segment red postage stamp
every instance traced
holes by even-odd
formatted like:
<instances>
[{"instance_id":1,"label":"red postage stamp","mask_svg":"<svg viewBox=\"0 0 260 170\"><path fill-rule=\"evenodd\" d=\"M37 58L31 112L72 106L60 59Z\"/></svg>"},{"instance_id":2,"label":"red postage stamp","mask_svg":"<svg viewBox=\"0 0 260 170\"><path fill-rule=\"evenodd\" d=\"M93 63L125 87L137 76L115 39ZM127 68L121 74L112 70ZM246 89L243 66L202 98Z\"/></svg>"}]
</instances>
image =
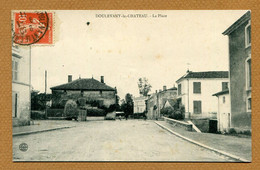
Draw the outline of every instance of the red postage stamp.
<instances>
[{"instance_id":1,"label":"red postage stamp","mask_svg":"<svg viewBox=\"0 0 260 170\"><path fill-rule=\"evenodd\" d=\"M53 44L53 13L51 12L14 12L13 15L14 26L13 31L13 42L20 45L45 44L49 45Z\"/></svg>"}]
</instances>

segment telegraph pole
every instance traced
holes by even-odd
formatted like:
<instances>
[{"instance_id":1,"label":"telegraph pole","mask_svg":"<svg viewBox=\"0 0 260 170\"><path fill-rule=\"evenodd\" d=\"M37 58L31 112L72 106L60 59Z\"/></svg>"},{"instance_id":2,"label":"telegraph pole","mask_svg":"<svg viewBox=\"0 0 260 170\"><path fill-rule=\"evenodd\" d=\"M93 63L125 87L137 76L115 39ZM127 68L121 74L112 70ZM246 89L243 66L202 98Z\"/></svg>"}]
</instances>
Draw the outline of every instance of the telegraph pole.
<instances>
[{"instance_id":1,"label":"telegraph pole","mask_svg":"<svg viewBox=\"0 0 260 170\"><path fill-rule=\"evenodd\" d=\"M47 70L45 70L45 116L47 119Z\"/></svg>"}]
</instances>

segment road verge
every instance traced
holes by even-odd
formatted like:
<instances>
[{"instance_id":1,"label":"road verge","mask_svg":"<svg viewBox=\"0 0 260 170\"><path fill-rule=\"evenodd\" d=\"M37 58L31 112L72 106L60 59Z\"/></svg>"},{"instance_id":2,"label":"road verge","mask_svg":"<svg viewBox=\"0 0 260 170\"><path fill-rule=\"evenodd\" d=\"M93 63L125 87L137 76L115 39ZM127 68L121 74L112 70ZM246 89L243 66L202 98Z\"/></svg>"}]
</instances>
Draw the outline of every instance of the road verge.
<instances>
[{"instance_id":1,"label":"road verge","mask_svg":"<svg viewBox=\"0 0 260 170\"><path fill-rule=\"evenodd\" d=\"M179 137L189 142L204 148L215 152L222 155L229 157L239 162L252 162L250 161L245 159L229 153L213 148L196 141L193 140L181 135L180 134L173 131L167 127L163 125L156 121L154 121L158 126L164 129L178 137Z\"/></svg>"}]
</instances>

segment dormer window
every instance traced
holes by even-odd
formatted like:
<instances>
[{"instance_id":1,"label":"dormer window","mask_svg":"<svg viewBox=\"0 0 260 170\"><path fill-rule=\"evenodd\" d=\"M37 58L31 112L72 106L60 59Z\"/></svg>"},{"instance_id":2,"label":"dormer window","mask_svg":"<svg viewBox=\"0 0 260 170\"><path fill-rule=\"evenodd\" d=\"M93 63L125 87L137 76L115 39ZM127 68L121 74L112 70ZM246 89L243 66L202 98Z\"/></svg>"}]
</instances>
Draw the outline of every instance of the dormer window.
<instances>
[{"instance_id":1,"label":"dormer window","mask_svg":"<svg viewBox=\"0 0 260 170\"><path fill-rule=\"evenodd\" d=\"M249 20L249 21L245 28L245 46L246 48L250 46L251 46L251 20Z\"/></svg>"}]
</instances>

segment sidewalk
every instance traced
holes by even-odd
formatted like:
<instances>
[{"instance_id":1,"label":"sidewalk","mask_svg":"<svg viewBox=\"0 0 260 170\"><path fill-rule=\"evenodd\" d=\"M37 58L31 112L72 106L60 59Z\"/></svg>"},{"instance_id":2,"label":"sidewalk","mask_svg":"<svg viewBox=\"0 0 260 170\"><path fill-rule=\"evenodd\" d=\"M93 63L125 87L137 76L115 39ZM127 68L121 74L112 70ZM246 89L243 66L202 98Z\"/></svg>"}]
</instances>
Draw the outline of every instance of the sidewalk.
<instances>
[{"instance_id":1,"label":"sidewalk","mask_svg":"<svg viewBox=\"0 0 260 170\"><path fill-rule=\"evenodd\" d=\"M29 126L25 126L13 127L12 131L13 135L14 136L25 135L34 133L50 131L55 130L62 129L66 128L75 127L77 122L69 121L59 120L61 121L51 120L36 120L38 121L34 121L34 124Z\"/></svg>"},{"instance_id":2,"label":"sidewalk","mask_svg":"<svg viewBox=\"0 0 260 170\"><path fill-rule=\"evenodd\" d=\"M190 132L183 129L179 127L174 127L164 121L157 121L157 123L158 123L183 136L190 139L216 149L235 155L244 159L251 160L252 160L251 151L251 137L243 137L229 136L220 134L204 133Z\"/></svg>"}]
</instances>

